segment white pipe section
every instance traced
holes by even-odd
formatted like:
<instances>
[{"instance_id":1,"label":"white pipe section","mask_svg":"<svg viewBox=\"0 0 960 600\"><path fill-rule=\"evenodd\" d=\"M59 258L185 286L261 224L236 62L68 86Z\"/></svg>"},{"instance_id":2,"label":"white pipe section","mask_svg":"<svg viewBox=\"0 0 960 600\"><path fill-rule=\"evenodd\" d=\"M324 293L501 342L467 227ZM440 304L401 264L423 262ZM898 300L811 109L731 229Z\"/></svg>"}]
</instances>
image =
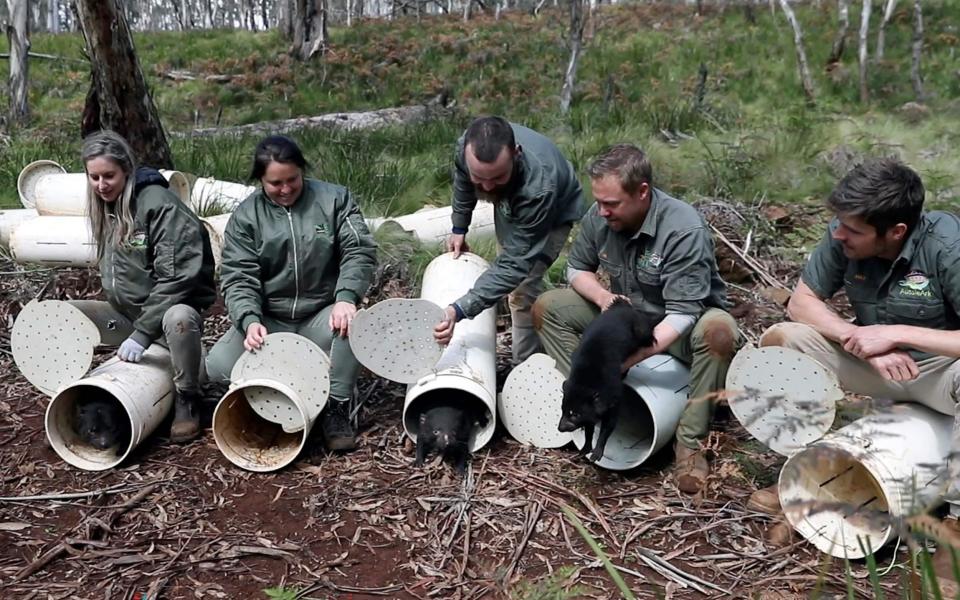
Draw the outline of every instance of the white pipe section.
<instances>
[{"instance_id":1,"label":"white pipe section","mask_svg":"<svg viewBox=\"0 0 960 600\"><path fill-rule=\"evenodd\" d=\"M232 212L243 200L256 191L256 187L238 183L222 181L211 178L197 178L194 183L190 198L190 205L197 213L202 214L215 209L221 212Z\"/></svg>"},{"instance_id":2,"label":"white pipe section","mask_svg":"<svg viewBox=\"0 0 960 600\"><path fill-rule=\"evenodd\" d=\"M367 219L368 227L373 231L388 224L393 224L414 235L422 242L440 242L446 239L451 233L452 224L451 222L452 206L421 210L411 214L397 217L378 217ZM474 211L471 224L468 233L468 242L477 239L494 237L495 233L494 222L494 208L492 204L485 202L478 202Z\"/></svg>"},{"instance_id":3,"label":"white pipe section","mask_svg":"<svg viewBox=\"0 0 960 600\"><path fill-rule=\"evenodd\" d=\"M225 240L225 229L232 213L227 213L201 218L200 219L208 233L215 262L218 272L221 263Z\"/></svg>"},{"instance_id":4,"label":"white pipe section","mask_svg":"<svg viewBox=\"0 0 960 600\"><path fill-rule=\"evenodd\" d=\"M41 215L62 216L83 216L87 214L87 178L85 173L50 173L38 177L33 189L33 197L37 210ZM160 171L170 184L170 190L183 202L188 202L190 197L189 183L185 175L178 171Z\"/></svg>"},{"instance_id":5,"label":"white pipe section","mask_svg":"<svg viewBox=\"0 0 960 600\"><path fill-rule=\"evenodd\" d=\"M594 464L610 470L628 470L641 465L673 439L681 415L686 405L690 376L688 367L671 355L659 354L650 357L631 368L624 379L624 383L635 393L623 398L617 423L604 449L604 455ZM574 432L573 442L581 449L585 446L585 432L581 429ZM599 435L599 427L595 427L593 445Z\"/></svg>"},{"instance_id":6,"label":"white pipe section","mask_svg":"<svg viewBox=\"0 0 960 600\"><path fill-rule=\"evenodd\" d=\"M218 403L213 416L213 430L215 442L223 455L232 463L244 469L256 472L268 472L280 469L294 461L303 449L318 413L310 410L291 387L274 379L262 378L247 380L231 387ZM264 394L281 394L298 412L297 418L307 425L298 431L287 432L280 424L263 419L251 406L250 399Z\"/></svg>"},{"instance_id":7,"label":"white pipe section","mask_svg":"<svg viewBox=\"0 0 960 600\"><path fill-rule=\"evenodd\" d=\"M42 178L52 174L61 174L67 172L64 168L56 162L48 160L38 160L29 164L21 170L17 180L17 186L18 192L22 205L26 208L36 208L36 188L38 181Z\"/></svg>"},{"instance_id":8,"label":"white pipe section","mask_svg":"<svg viewBox=\"0 0 960 600\"><path fill-rule=\"evenodd\" d=\"M171 364L168 351L157 343L147 349L140 363L129 363L113 358L94 370L86 377L61 389L53 398L47 408L45 419L46 434L55 452L68 463L78 468L91 471L107 470L121 464L140 443L153 432L171 409L174 393ZM100 450L87 443L79 437L76 420L77 402L94 397L119 405L129 420L131 434L129 439L121 440L118 447Z\"/></svg>"},{"instance_id":9,"label":"white pipe section","mask_svg":"<svg viewBox=\"0 0 960 600\"><path fill-rule=\"evenodd\" d=\"M471 437L470 450L475 451L488 443L492 437L496 422L496 307L491 307L473 319L462 319L456 326L453 338L436 365L435 372L422 378L416 383L408 386L403 413L403 424L406 434L416 441L420 414L431 405L432 400L449 399L474 403L487 414L487 423ZM421 298L445 308L470 289L481 274L489 268L489 264L477 255L465 253L455 260L451 252L436 257L428 266L422 278Z\"/></svg>"},{"instance_id":10,"label":"white pipe section","mask_svg":"<svg viewBox=\"0 0 960 600\"><path fill-rule=\"evenodd\" d=\"M22 223L14 229L10 236L10 252L17 263L37 263L51 265L76 266L80 267L96 265L96 244L93 240L87 217L78 216L41 216Z\"/></svg>"},{"instance_id":11,"label":"white pipe section","mask_svg":"<svg viewBox=\"0 0 960 600\"><path fill-rule=\"evenodd\" d=\"M22 209L18 209L0 210L0 248L8 249L12 231L18 226L26 221L36 218L38 214L36 210L32 208L26 208Z\"/></svg>"},{"instance_id":12,"label":"white pipe section","mask_svg":"<svg viewBox=\"0 0 960 600\"><path fill-rule=\"evenodd\" d=\"M946 469L954 418L916 404L898 404L882 412L866 416L811 444L787 460L779 477L780 500L790 525L821 551L836 557L856 559L876 551L898 535L897 520L924 511L940 502L949 484Z\"/></svg>"}]
</instances>

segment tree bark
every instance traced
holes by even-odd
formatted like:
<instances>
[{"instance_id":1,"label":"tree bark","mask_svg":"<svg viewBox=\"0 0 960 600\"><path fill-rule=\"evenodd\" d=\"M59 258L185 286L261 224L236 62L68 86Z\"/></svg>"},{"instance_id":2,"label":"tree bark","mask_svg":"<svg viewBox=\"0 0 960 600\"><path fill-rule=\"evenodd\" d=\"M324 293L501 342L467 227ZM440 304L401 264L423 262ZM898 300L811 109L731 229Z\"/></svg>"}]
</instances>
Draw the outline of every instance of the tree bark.
<instances>
[{"instance_id":1,"label":"tree bark","mask_svg":"<svg viewBox=\"0 0 960 600\"><path fill-rule=\"evenodd\" d=\"M848 0L838 0L838 9L839 27L833 42L831 51L827 61L827 65L840 62L845 48L846 40L849 28L849 5Z\"/></svg>"},{"instance_id":2,"label":"tree bark","mask_svg":"<svg viewBox=\"0 0 960 600\"><path fill-rule=\"evenodd\" d=\"M859 79L860 99L863 104L869 101L869 92L867 78L868 44L869 22L872 6L872 0L862 0L861 19L861 23L859 31L859 49L858 53L859 69Z\"/></svg>"},{"instance_id":3,"label":"tree bark","mask_svg":"<svg viewBox=\"0 0 960 600\"><path fill-rule=\"evenodd\" d=\"M798 69L804 93L809 103L814 104L816 100L816 95L809 69L804 47L803 38L803 34L799 23L787 0L779 0L780 5L793 30L794 36L794 43L797 57Z\"/></svg>"},{"instance_id":4,"label":"tree bark","mask_svg":"<svg viewBox=\"0 0 960 600\"><path fill-rule=\"evenodd\" d=\"M570 47L571 53L560 94L560 109L562 114L568 114L571 104L579 58L581 51L584 25L582 0L570 0Z\"/></svg>"},{"instance_id":5,"label":"tree bark","mask_svg":"<svg viewBox=\"0 0 960 600\"><path fill-rule=\"evenodd\" d=\"M923 24L922 5L921 0L914 0L914 23L912 47L911 78L915 95L918 102L923 102L925 97L920 70L921 57L923 45Z\"/></svg>"},{"instance_id":6,"label":"tree bark","mask_svg":"<svg viewBox=\"0 0 960 600\"><path fill-rule=\"evenodd\" d=\"M463 13L463 22L468 22L470 19L473 1L474 0L464 0Z\"/></svg>"},{"instance_id":7,"label":"tree bark","mask_svg":"<svg viewBox=\"0 0 960 600\"><path fill-rule=\"evenodd\" d=\"M60 29L59 0L49 0L48 5L48 31L54 34L59 33Z\"/></svg>"},{"instance_id":8,"label":"tree bark","mask_svg":"<svg viewBox=\"0 0 960 600\"><path fill-rule=\"evenodd\" d=\"M10 18L7 28L8 45L10 49L9 68L9 93L10 99L8 117L10 123L22 125L26 123L29 117L28 92L28 71L29 67L28 56L30 46L28 34L28 11L27 0L7 0Z\"/></svg>"},{"instance_id":9,"label":"tree bark","mask_svg":"<svg viewBox=\"0 0 960 600\"><path fill-rule=\"evenodd\" d=\"M181 24L181 30L187 30L191 28L190 8L190 4L188 0L181 0L180 4Z\"/></svg>"},{"instance_id":10,"label":"tree bark","mask_svg":"<svg viewBox=\"0 0 960 600\"><path fill-rule=\"evenodd\" d=\"M91 60L92 74L91 92L88 96L82 136L102 128L113 129L128 140L141 162L159 168L174 168L167 139L138 61L126 18L118 0L76 0L75 7L86 44L87 53Z\"/></svg>"},{"instance_id":11,"label":"tree bark","mask_svg":"<svg viewBox=\"0 0 960 600\"><path fill-rule=\"evenodd\" d=\"M892 16L898 0L886 0L883 17L879 26L876 45L875 56L875 61L878 62L882 60L884 55L885 37L885 30Z\"/></svg>"}]
</instances>

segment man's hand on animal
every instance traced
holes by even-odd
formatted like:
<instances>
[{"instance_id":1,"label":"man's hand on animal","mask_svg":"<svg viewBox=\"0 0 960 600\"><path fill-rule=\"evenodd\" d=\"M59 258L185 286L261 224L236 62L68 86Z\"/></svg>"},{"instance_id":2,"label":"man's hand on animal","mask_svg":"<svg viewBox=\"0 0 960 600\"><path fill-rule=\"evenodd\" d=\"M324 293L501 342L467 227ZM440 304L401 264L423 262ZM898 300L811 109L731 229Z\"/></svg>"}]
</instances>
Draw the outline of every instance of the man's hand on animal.
<instances>
[{"instance_id":1,"label":"man's hand on animal","mask_svg":"<svg viewBox=\"0 0 960 600\"><path fill-rule=\"evenodd\" d=\"M349 302L341 301L335 303L331 311L329 319L329 326L331 330L341 337L347 337L352 321L357 313L356 306Z\"/></svg>"},{"instance_id":2,"label":"man's hand on animal","mask_svg":"<svg viewBox=\"0 0 960 600\"><path fill-rule=\"evenodd\" d=\"M470 250L468 243L467 244L465 234L450 234L446 240L446 251L454 253L453 259L459 258L462 252L469 252Z\"/></svg>"},{"instance_id":3,"label":"man's hand on animal","mask_svg":"<svg viewBox=\"0 0 960 600\"><path fill-rule=\"evenodd\" d=\"M606 312L610 308L613 303L619 299L624 301L630 304L630 298L624 295L607 292L606 297L602 301L600 305L601 312Z\"/></svg>"},{"instance_id":4,"label":"man's hand on animal","mask_svg":"<svg viewBox=\"0 0 960 600\"><path fill-rule=\"evenodd\" d=\"M265 326L260 323L252 323L247 327L246 334L244 341L244 347L246 351L252 352L260 349L268 332Z\"/></svg>"},{"instance_id":5,"label":"man's hand on animal","mask_svg":"<svg viewBox=\"0 0 960 600\"><path fill-rule=\"evenodd\" d=\"M915 361L907 352L899 350L893 350L893 351L869 357L866 360L884 379L901 382L915 380L919 375L919 369Z\"/></svg>"},{"instance_id":6,"label":"man's hand on animal","mask_svg":"<svg viewBox=\"0 0 960 600\"><path fill-rule=\"evenodd\" d=\"M869 326L860 326L840 336L840 341L844 350L862 359L867 359L875 355L885 354L897 349L898 345L892 334L891 325L871 325Z\"/></svg>"},{"instance_id":7,"label":"man's hand on animal","mask_svg":"<svg viewBox=\"0 0 960 600\"><path fill-rule=\"evenodd\" d=\"M434 328L434 337L438 344L445 346L451 341L454 331L457 319L456 309L451 305L445 308L445 313L444 317Z\"/></svg>"}]
</instances>

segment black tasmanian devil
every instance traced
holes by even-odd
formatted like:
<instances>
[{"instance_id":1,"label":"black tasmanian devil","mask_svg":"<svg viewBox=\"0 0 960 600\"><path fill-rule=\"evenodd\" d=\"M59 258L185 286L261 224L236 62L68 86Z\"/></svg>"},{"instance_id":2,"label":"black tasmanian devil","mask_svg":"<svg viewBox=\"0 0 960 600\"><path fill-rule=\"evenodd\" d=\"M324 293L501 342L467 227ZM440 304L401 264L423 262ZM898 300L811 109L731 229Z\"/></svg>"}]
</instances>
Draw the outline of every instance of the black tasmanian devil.
<instances>
[{"instance_id":1,"label":"black tasmanian devil","mask_svg":"<svg viewBox=\"0 0 960 600\"><path fill-rule=\"evenodd\" d=\"M633 308L626 299L619 298L587 326L579 345L572 355L570 375L563 385L562 414L558 429L564 433L583 427L586 439L582 454L590 453L596 424L601 425L597 441L589 457L594 463L602 457L607 440L615 427L624 387L621 366L628 357L641 348L652 347L657 343L653 333L654 322Z\"/></svg>"},{"instance_id":2,"label":"black tasmanian devil","mask_svg":"<svg viewBox=\"0 0 960 600\"><path fill-rule=\"evenodd\" d=\"M118 400L106 394L95 394L91 393L88 397L79 399L75 404L74 427L77 434L81 440L99 450L105 450L115 447L118 456L125 452L132 436L130 418Z\"/></svg>"},{"instance_id":3,"label":"black tasmanian devil","mask_svg":"<svg viewBox=\"0 0 960 600\"><path fill-rule=\"evenodd\" d=\"M468 459L470 455L469 447L470 439L475 427L483 427L488 422L485 414L473 407L468 399L449 398L434 403L420 414L418 426L416 457L415 466L422 466L430 453L435 450L461 474L465 472Z\"/></svg>"}]
</instances>

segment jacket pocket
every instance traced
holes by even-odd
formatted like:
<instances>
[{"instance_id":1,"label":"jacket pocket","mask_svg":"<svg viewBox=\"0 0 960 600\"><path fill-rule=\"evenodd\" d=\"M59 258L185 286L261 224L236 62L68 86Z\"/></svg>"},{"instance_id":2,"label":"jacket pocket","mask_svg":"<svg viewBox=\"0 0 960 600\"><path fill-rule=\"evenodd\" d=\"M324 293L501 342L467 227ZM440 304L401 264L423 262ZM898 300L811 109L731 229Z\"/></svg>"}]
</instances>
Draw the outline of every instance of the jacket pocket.
<instances>
[{"instance_id":1,"label":"jacket pocket","mask_svg":"<svg viewBox=\"0 0 960 600\"><path fill-rule=\"evenodd\" d=\"M176 274L174 248L172 242L161 242L156 246L153 264L154 271L157 277L162 279L173 278Z\"/></svg>"},{"instance_id":2,"label":"jacket pocket","mask_svg":"<svg viewBox=\"0 0 960 600\"><path fill-rule=\"evenodd\" d=\"M945 308L942 302L921 302L914 300L905 300L897 298L891 298L887 303L888 322L897 324L911 325L933 329L944 329L946 325L945 320Z\"/></svg>"}]
</instances>

